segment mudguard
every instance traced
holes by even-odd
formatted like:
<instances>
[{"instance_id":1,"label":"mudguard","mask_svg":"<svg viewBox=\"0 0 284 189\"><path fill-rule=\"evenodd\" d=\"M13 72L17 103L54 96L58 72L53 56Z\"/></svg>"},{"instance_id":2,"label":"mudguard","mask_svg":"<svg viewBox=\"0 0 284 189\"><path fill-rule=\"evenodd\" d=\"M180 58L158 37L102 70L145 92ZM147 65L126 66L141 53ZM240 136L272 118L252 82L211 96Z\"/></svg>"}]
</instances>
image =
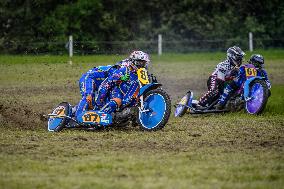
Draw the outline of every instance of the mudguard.
<instances>
[{"instance_id":1,"label":"mudguard","mask_svg":"<svg viewBox=\"0 0 284 189\"><path fill-rule=\"evenodd\" d=\"M244 97L247 102L247 99L250 99L250 93L249 89L250 85L251 82L257 79L263 80L266 78L263 77L258 76L251 78L245 81L244 88Z\"/></svg>"},{"instance_id":2,"label":"mudguard","mask_svg":"<svg viewBox=\"0 0 284 189\"><path fill-rule=\"evenodd\" d=\"M95 125L101 125L106 126L112 124L112 117L111 115L101 111L96 111L90 110L92 111L85 111L80 114L77 118L78 123L80 124Z\"/></svg>"},{"instance_id":3,"label":"mudguard","mask_svg":"<svg viewBox=\"0 0 284 189\"><path fill-rule=\"evenodd\" d=\"M162 84L156 83L149 83L151 84L144 85L139 91L138 97L139 95L139 97L143 95L144 94L145 94L149 91L157 88L161 86L162 86Z\"/></svg>"}]
</instances>

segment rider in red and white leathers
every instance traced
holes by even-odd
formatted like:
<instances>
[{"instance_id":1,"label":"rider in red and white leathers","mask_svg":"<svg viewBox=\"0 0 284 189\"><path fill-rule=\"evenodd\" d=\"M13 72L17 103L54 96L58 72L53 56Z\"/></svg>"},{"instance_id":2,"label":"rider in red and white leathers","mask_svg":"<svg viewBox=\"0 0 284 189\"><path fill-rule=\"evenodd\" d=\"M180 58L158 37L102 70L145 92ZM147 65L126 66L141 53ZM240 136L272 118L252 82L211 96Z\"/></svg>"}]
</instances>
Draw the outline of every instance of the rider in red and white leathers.
<instances>
[{"instance_id":1,"label":"rider in red and white leathers","mask_svg":"<svg viewBox=\"0 0 284 189\"><path fill-rule=\"evenodd\" d=\"M241 88L241 87L245 82L246 80L256 76L262 77L266 83L270 93L271 84L268 78L266 70L264 68L264 59L262 55L258 54L253 54L250 59L248 63L240 67L240 68L235 78L226 86L215 107L220 110L224 108L227 102L230 98L232 94L236 91ZM252 71L251 75L250 72L246 71L247 69L254 70L256 71L254 72Z\"/></svg>"},{"instance_id":2,"label":"rider in red and white leathers","mask_svg":"<svg viewBox=\"0 0 284 189\"><path fill-rule=\"evenodd\" d=\"M227 59L217 65L214 71L209 78L207 82L208 90L204 95L200 98L199 103L200 106L205 107L209 105L214 101L218 99L223 90L225 81L231 74L232 70L239 67L242 63L243 58L245 54L239 47L235 46L231 47L227 50Z\"/></svg>"}]
</instances>

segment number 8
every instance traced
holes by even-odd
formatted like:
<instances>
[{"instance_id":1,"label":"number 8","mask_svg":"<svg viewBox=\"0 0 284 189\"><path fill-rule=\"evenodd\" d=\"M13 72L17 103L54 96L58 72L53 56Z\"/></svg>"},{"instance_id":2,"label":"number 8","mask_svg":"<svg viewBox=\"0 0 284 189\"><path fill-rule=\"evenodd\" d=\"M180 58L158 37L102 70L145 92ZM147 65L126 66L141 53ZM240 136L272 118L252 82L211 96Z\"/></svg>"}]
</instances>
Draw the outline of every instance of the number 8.
<instances>
[{"instance_id":1,"label":"number 8","mask_svg":"<svg viewBox=\"0 0 284 189\"><path fill-rule=\"evenodd\" d=\"M141 78L145 80L147 79L147 76L144 70L142 70L140 71L141 75Z\"/></svg>"}]
</instances>

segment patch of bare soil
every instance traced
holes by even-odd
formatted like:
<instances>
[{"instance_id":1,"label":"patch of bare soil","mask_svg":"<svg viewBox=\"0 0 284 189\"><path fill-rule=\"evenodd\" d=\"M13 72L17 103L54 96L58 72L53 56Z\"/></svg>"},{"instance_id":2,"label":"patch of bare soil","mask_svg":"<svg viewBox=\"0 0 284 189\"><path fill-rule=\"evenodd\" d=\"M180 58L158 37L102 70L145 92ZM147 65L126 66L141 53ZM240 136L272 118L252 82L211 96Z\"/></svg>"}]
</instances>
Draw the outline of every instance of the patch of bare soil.
<instances>
[{"instance_id":1,"label":"patch of bare soil","mask_svg":"<svg viewBox=\"0 0 284 189\"><path fill-rule=\"evenodd\" d=\"M202 93L206 92L207 88L207 81L200 78L199 80L185 79L171 79L166 77L160 76L158 81L163 85L162 88L164 88L169 94L171 98L173 103L174 103L184 96L189 90L193 92L195 97L198 98Z\"/></svg>"},{"instance_id":2,"label":"patch of bare soil","mask_svg":"<svg viewBox=\"0 0 284 189\"><path fill-rule=\"evenodd\" d=\"M8 125L16 128L29 129L33 130L37 128L45 126L44 120L43 113L36 112L34 111L30 108L22 103L21 103L16 100L12 101L9 101L4 103L0 101L0 122L4 125Z\"/></svg>"},{"instance_id":3,"label":"patch of bare soil","mask_svg":"<svg viewBox=\"0 0 284 189\"><path fill-rule=\"evenodd\" d=\"M10 128L31 129L42 128L46 129L47 123L47 119L42 115L46 115L53 107L60 102L49 103L41 101L40 99L32 104L29 102L25 102L22 97L23 96L27 98L33 98L37 95L39 99L42 96L58 94L59 95L66 95L66 92L70 92L79 95L79 90L77 85L71 84L61 86L49 86L41 87L37 86L33 87L17 87L1 88L0 101L0 124L7 126ZM7 100L6 96L10 97Z\"/></svg>"}]
</instances>

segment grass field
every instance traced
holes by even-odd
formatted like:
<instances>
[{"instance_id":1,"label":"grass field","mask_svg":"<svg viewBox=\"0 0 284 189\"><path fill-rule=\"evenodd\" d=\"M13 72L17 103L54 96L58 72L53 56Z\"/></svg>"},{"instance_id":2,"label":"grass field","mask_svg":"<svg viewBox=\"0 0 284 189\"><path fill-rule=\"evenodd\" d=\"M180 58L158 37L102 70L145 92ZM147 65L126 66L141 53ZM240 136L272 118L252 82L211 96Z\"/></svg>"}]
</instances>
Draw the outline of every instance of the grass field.
<instances>
[{"instance_id":1,"label":"grass field","mask_svg":"<svg viewBox=\"0 0 284 189\"><path fill-rule=\"evenodd\" d=\"M77 81L81 74L93 66L111 64L126 56L80 56L74 57L72 65L67 64L68 57L60 56L16 56L0 55L0 188L132 188L283 188L284 182L284 56L284 50L260 51L265 57L267 70L272 83L272 95L263 114L259 116L252 116L242 112L219 115L197 116L186 116L182 118L171 117L168 124L163 130L155 132L142 132L137 127L117 128L110 128L96 132L90 132L79 130L64 130L59 133L48 133L46 120L41 119L41 115L49 113L52 108L62 101L67 101L75 105L80 99ZM193 54L168 54L161 57L153 56L151 69L171 97L173 105L189 88L198 96L205 91L208 74L212 71L216 64L224 58L224 53L197 53Z\"/></svg>"}]
</instances>

